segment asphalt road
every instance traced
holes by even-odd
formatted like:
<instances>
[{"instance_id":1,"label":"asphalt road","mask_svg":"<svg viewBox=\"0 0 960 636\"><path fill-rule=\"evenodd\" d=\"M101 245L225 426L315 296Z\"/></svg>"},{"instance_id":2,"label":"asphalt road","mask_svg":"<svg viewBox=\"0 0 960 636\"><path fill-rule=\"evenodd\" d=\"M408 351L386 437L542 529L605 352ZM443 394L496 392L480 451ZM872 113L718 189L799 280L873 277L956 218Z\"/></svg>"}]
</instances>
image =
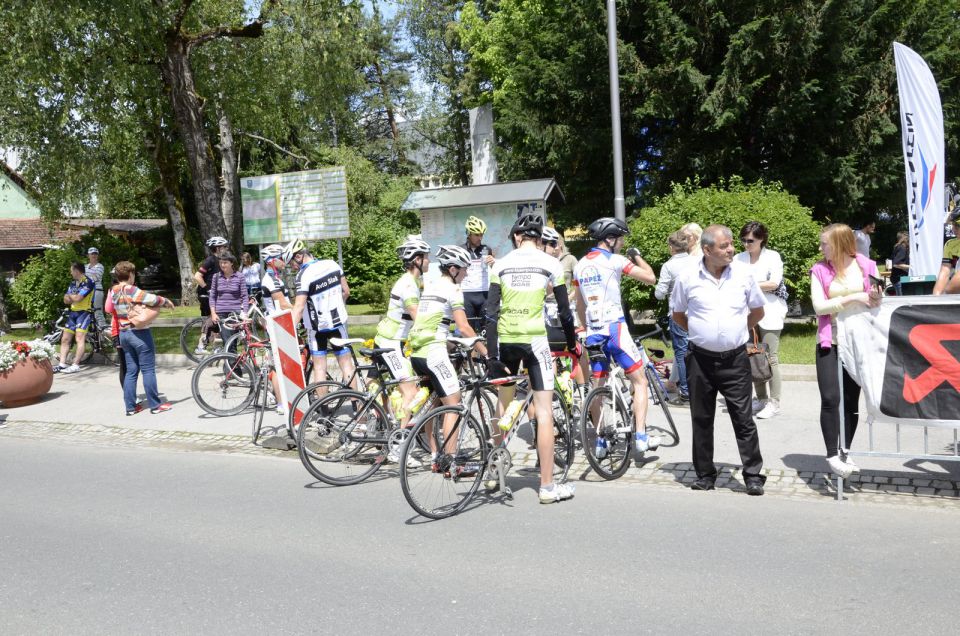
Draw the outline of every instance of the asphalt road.
<instances>
[{"instance_id":1,"label":"asphalt road","mask_svg":"<svg viewBox=\"0 0 960 636\"><path fill-rule=\"evenodd\" d=\"M806 502L725 492L699 493L637 485L580 483L575 500L547 507L537 504L533 477L514 478L515 503L486 502L450 520L426 523L412 515L394 477L340 489L316 485L297 462L255 457L59 445L28 440L0 439L0 633L412 633L423 634L631 632L656 633L948 633L956 629L956 512L906 507L840 505L830 500Z\"/></svg>"}]
</instances>

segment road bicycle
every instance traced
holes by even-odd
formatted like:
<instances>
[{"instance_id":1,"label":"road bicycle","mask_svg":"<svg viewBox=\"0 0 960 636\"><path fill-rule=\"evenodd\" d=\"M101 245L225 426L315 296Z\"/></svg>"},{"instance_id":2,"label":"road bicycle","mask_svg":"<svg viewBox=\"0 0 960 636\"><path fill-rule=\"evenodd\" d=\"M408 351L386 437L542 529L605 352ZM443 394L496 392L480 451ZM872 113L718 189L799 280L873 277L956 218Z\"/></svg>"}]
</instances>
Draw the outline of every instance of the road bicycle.
<instances>
[{"instance_id":1,"label":"road bicycle","mask_svg":"<svg viewBox=\"0 0 960 636\"><path fill-rule=\"evenodd\" d=\"M115 365L119 364L112 358L117 351L109 328L101 327L95 318L92 311L89 311L91 318L85 340L84 350L80 358L81 363L87 362L94 354L98 354ZM50 332L41 339L56 347L61 343L67 318L71 310L65 309L53 325ZM74 337L74 346L77 341Z\"/></svg>"},{"instance_id":2,"label":"road bicycle","mask_svg":"<svg viewBox=\"0 0 960 636\"><path fill-rule=\"evenodd\" d=\"M401 427L400 418L390 405L389 394L401 381L392 379L383 356L393 350L384 348L367 349L362 347L358 353L371 359L370 380L378 382L371 393L367 393L345 388L329 393L313 402L296 428L298 453L304 466L313 477L328 484L339 486L357 484L369 478L392 457L398 457L403 444L419 421L429 413L436 394L431 390L406 427ZM487 395L473 404L476 415L488 420L494 412L494 405ZM477 367L467 364L464 373L477 373ZM469 357L466 352L457 351L455 357ZM344 345L356 344L347 340Z\"/></svg>"},{"instance_id":3,"label":"road bicycle","mask_svg":"<svg viewBox=\"0 0 960 636\"><path fill-rule=\"evenodd\" d=\"M615 360L611 360L609 373L603 385L592 388L584 399L580 422L582 448L593 470L604 479L613 480L623 475L629 467L631 450L634 446L636 427L633 411L633 392L631 383ZM634 338L642 357L644 375L647 381L649 405L646 420L647 433L666 436L671 440L663 447L673 447L679 445L679 436L669 408L663 377L643 346L642 340L653 337L666 338L659 324L653 331ZM587 351L591 360L606 360L606 355L599 346L588 346ZM651 353L663 357L663 351L651 349Z\"/></svg>"},{"instance_id":4,"label":"road bicycle","mask_svg":"<svg viewBox=\"0 0 960 636\"><path fill-rule=\"evenodd\" d=\"M419 515L432 519L440 519L455 515L467 507L477 494L483 480L489 492L500 491L505 498L512 499L513 494L505 479L514 464L508 447L523 424L529 422L527 414L535 392L526 389L516 420L498 444L493 441L491 431L498 422L473 406L489 389L515 382L518 383L518 394L527 386L528 378L522 374L492 380L481 377L467 379L465 399L460 405L434 408L416 422L404 443L399 461L401 488L407 502ZM561 483L566 479L574 458L574 443L571 435L569 408L560 392L553 391L554 438L554 482ZM471 346L475 339L452 339L464 346Z\"/></svg>"}]
</instances>

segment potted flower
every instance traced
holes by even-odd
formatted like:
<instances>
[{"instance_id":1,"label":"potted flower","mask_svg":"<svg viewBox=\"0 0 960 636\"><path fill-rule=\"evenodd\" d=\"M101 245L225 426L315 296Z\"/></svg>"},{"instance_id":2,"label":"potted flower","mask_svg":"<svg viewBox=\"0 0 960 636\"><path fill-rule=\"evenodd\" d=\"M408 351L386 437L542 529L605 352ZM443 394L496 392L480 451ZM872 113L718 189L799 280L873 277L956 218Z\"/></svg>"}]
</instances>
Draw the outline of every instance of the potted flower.
<instances>
[{"instance_id":1,"label":"potted flower","mask_svg":"<svg viewBox=\"0 0 960 636\"><path fill-rule=\"evenodd\" d=\"M0 342L0 400L4 407L22 406L33 403L48 392L52 386L53 376L50 360L55 356L55 348L45 341L37 339L29 341Z\"/></svg>"}]
</instances>

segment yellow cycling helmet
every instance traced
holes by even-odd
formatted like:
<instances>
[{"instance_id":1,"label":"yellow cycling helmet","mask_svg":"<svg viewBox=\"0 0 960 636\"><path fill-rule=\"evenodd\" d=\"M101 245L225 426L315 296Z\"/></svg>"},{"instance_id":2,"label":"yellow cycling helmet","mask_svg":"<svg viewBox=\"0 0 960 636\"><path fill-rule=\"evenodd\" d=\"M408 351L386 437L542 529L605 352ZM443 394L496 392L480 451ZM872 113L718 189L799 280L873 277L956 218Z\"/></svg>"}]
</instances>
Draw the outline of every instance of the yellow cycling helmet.
<instances>
[{"instance_id":1,"label":"yellow cycling helmet","mask_svg":"<svg viewBox=\"0 0 960 636\"><path fill-rule=\"evenodd\" d=\"M467 220L465 226L466 232L469 234L485 234L487 229L487 224L481 219L471 215Z\"/></svg>"}]
</instances>

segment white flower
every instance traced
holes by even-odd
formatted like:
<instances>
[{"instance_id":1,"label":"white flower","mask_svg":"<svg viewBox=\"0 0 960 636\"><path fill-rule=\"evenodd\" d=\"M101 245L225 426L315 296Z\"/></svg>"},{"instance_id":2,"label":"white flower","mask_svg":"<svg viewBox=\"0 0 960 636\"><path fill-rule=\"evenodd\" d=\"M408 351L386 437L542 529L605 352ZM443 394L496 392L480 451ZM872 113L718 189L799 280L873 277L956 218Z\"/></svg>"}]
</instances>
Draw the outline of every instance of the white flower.
<instances>
[{"instance_id":1,"label":"white flower","mask_svg":"<svg viewBox=\"0 0 960 636\"><path fill-rule=\"evenodd\" d=\"M55 356L55 349L51 344L41 339L36 339L26 342L0 342L0 373L4 373L12 368L19 362L28 358L40 361L51 359Z\"/></svg>"}]
</instances>

